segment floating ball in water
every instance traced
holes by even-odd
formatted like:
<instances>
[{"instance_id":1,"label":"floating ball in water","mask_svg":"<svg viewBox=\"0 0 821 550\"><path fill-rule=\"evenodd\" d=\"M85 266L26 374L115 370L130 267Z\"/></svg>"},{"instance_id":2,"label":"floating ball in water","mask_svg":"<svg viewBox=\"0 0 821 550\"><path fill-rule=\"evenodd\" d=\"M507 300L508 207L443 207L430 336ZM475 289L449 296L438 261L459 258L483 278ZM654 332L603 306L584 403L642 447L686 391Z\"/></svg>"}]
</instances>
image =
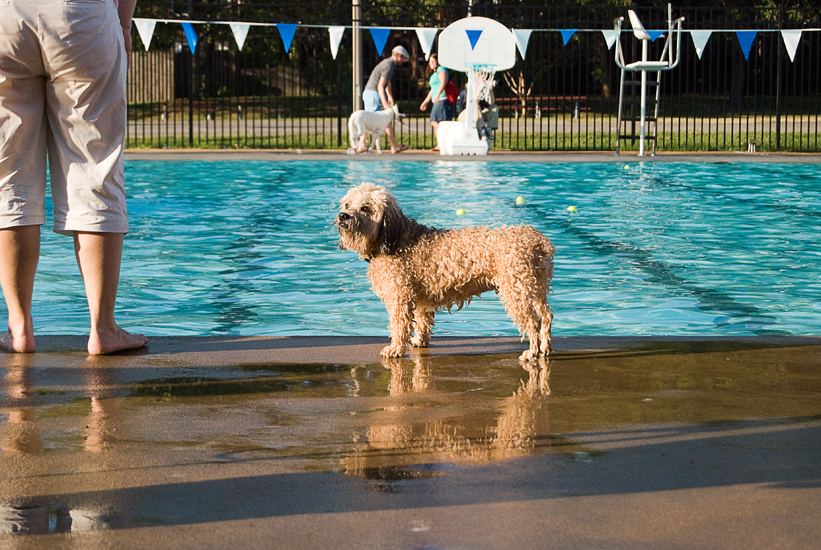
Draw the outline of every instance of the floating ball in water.
<instances>
[{"instance_id":1,"label":"floating ball in water","mask_svg":"<svg viewBox=\"0 0 821 550\"><path fill-rule=\"evenodd\" d=\"M517 205L521 205L525 203L525 198L521 196L520 196L515 199L516 206Z\"/></svg>"},{"instance_id":2,"label":"floating ball in water","mask_svg":"<svg viewBox=\"0 0 821 550\"><path fill-rule=\"evenodd\" d=\"M573 213L573 212L577 212L577 208L574 206L569 206L567 209L567 211Z\"/></svg>"},{"instance_id":3,"label":"floating ball in water","mask_svg":"<svg viewBox=\"0 0 821 550\"><path fill-rule=\"evenodd\" d=\"M456 211L456 215L458 216L462 216L466 214L466 212L464 209L460 209Z\"/></svg>"}]
</instances>

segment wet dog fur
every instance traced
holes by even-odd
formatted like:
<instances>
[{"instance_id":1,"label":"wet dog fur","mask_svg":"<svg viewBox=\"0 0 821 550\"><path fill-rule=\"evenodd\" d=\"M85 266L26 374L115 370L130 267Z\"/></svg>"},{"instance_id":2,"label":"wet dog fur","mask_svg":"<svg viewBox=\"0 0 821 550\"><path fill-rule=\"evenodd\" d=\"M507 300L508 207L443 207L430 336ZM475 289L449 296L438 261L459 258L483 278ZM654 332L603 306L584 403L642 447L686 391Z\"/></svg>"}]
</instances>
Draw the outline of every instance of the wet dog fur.
<instances>
[{"instance_id":1,"label":"wet dog fur","mask_svg":"<svg viewBox=\"0 0 821 550\"><path fill-rule=\"evenodd\" d=\"M402 357L410 344L416 347L428 347L436 311L461 308L486 291L495 290L524 338L529 338L529 348L521 355L520 360L531 360L550 354L552 316L547 300L553 269L554 247L544 235L529 226L491 228L483 227L443 230L425 226L404 215L395 198L385 187L367 182L350 189L340 202L340 210L334 221L339 231L339 248L357 252L360 258L369 261L368 274L374 291L384 303L389 314L391 343L380 352L383 357Z\"/></svg>"}]
</instances>

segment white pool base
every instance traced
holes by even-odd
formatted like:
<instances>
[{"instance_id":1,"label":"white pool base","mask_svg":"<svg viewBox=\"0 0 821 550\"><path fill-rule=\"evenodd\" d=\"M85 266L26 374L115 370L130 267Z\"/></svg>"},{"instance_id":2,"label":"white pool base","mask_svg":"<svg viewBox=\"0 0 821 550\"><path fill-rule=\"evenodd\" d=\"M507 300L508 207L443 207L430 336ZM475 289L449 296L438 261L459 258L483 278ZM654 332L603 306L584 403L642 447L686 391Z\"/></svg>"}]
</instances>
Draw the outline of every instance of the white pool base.
<instances>
[{"instance_id":1,"label":"white pool base","mask_svg":"<svg viewBox=\"0 0 821 550\"><path fill-rule=\"evenodd\" d=\"M437 138L440 155L465 155L472 156L487 155L489 150L489 142L479 138L478 133L475 127L468 128L462 123L455 121L444 121L439 123Z\"/></svg>"}]
</instances>

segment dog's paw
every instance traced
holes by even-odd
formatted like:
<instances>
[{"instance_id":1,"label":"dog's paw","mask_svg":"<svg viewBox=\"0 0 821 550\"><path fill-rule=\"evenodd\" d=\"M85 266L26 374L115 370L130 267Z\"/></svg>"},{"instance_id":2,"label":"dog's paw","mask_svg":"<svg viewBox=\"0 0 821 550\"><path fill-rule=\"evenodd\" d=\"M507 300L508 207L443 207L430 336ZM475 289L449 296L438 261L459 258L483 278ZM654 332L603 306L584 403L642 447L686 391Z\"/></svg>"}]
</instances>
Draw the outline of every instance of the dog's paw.
<instances>
[{"instance_id":1,"label":"dog's paw","mask_svg":"<svg viewBox=\"0 0 821 550\"><path fill-rule=\"evenodd\" d=\"M404 356L404 348L399 346L389 345L382 349L380 355L384 358L398 358Z\"/></svg>"},{"instance_id":2,"label":"dog's paw","mask_svg":"<svg viewBox=\"0 0 821 550\"><path fill-rule=\"evenodd\" d=\"M429 343L427 340L417 336L415 336L411 339L411 343L414 347L421 348L425 348L429 347Z\"/></svg>"},{"instance_id":3,"label":"dog's paw","mask_svg":"<svg viewBox=\"0 0 821 550\"><path fill-rule=\"evenodd\" d=\"M537 354L532 351L528 349L520 355L519 360L522 361L534 361L538 358L538 354Z\"/></svg>"}]
</instances>

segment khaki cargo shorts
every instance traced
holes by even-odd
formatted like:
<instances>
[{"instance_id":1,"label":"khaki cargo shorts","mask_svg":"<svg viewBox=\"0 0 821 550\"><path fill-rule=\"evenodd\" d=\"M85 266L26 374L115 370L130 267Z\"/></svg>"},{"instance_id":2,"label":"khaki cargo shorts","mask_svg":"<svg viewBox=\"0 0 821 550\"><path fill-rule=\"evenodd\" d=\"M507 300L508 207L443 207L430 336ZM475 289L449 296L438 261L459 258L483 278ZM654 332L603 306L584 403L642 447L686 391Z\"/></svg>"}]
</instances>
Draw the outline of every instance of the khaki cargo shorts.
<instances>
[{"instance_id":1,"label":"khaki cargo shorts","mask_svg":"<svg viewBox=\"0 0 821 550\"><path fill-rule=\"evenodd\" d=\"M125 81L127 62L121 29L113 0L0 0L0 229L29 225L44 225L46 212L46 164L48 160L54 215L54 231L67 234L77 231L126 233L128 228L123 171L123 150L126 121Z\"/></svg>"}]
</instances>

